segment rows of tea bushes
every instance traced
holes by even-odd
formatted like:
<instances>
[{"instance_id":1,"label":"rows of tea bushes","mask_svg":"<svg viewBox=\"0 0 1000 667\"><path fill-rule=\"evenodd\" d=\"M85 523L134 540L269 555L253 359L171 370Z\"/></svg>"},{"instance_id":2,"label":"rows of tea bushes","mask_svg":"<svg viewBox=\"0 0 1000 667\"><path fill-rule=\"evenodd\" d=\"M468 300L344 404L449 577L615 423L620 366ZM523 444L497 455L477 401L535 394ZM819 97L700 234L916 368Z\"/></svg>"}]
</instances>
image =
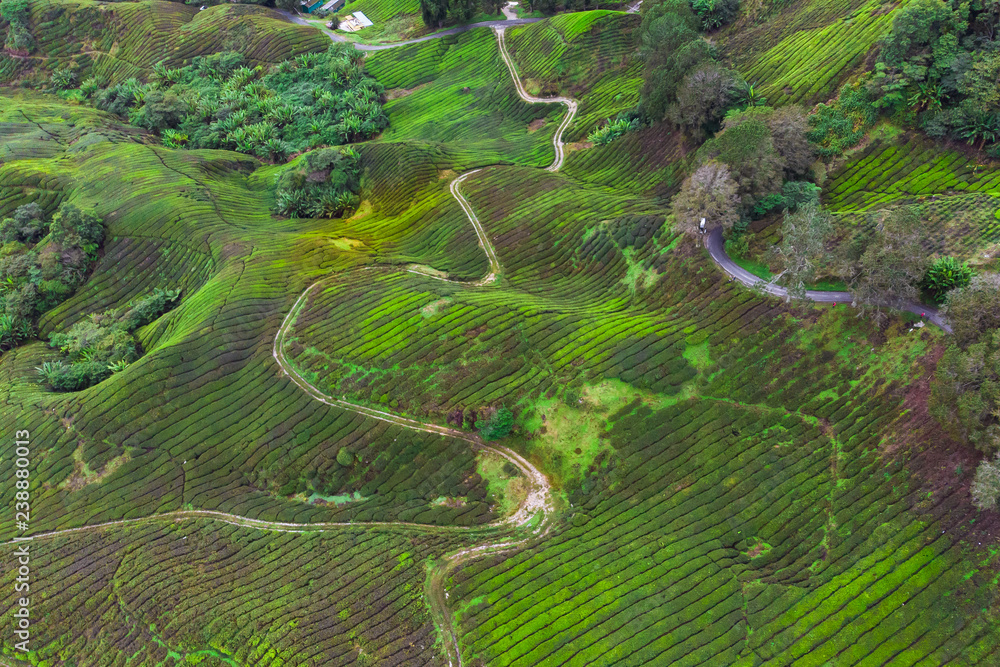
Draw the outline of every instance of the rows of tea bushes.
<instances>
[{"instance_id":1,"label":"rows of tea bushes","mask_svg":"<svg viewBox=\"0 0 1000 667\"><path fill-rule=\"evenodd\" d=\"M790 33L772 47L763 51L758 46L752 55L742 56L740 70L749 82L759 82L761 92L772 106L795 103L809 104L829 99L849 76L863 68L863 60L872 47L888 32L892 24L893 13L885 11L882 2L872 1L842 17L833 13L843 11L841 2L825 2L822 17L814 16L809 26Z\"/></svg>"},{"instance_id":2,"label":"rows of tea bushes","mask_svg":"<svg viewBox=\"0 0 1000 667\"><path fill-rule=\"evenodd\" d=\"M936 196L978 192L996 195L1000 189L1000 171L990 164L979 164L961 152L942 149L929 140L912 137L902 137L898 140L875 141L854 155L829 177L824 189L824 198L835 212L851 212L881 208L898 200L914 200Z\"/></svg>"},{"instance_id":3,"label":"rows of tea bushes","mask_svg":"<svg viewBox=\"0 0 1000 667\"><path fill-rule=\"evenodd\" d=\"M827 330L805 329L793 319L769 317L773 331L759 328L750 312L730 332L708 331L711 382L702 386L703 396L654 412L637 401L615 415L608 438L615 452L607 464L593 466L578 488L570 490L571 519L550 541L501 561L472 563L455 577L456 590L470 603L461 614L466 654L490 664L732 664L755 659L774 664L977 664L1000 649L987 616L972 610L989 608L995 595L973 557L957 541L973 512L958 486L927 493L897 459L887 459L881 452L900 414L898 383L913 373L908 363L923 349L898 337L886 344L897 348L873 354L863 325L837 330L840 320L828 316ZM882 355L903 351L897 372L886 372ZM830 348L843 342L846 333L859 342L834 354Z\"/></svg>"},{"instance_id":4,"label":"rows of tea bushes","mask_svg":"<svg viewBox=\"0 0 1000 667\"><path fill-rule=\"evenodd\" d=\"M679 133L671 131L664 123L657 126L629 132L610 144L568 154L563 173L579 181L603 185L623 191L654 196L664 201L679 188L686 172L687 166L682 152Z\"/></svg>"},{"instance_id":5,"label":"rows of tea bushes","mask_svg":"<svg viewBox=\"0 0 1000 667\"><path fill-rule=\"evenodd\" d=\"M105 113L85 107L68 107L59 99L23 90L8 90L0 99L0 121L3 125L3 140L0 144L0 156L5 162L14 159L49 158L61 154L70 143L75 145L74 152L81 152L94 143L111 140L123 141L140 136L141 131L126 125ZM51 191L38 190L38 184L28 188L22 186L15 197L5 190L0 205L5 215L18 206L19 197L33 198L38 191L39 196L51 196ZM38 201L48 211L54 211L58 203L51 205ZM0 183L0 188L16 187Z\"/></svg>"},{"instance_id":6,"label":"rows of tea bushes","mask_svg":"<svg viewBox=\"0 0 1000 667\"><path fill-rule=\"evenodd\" d=\"M642 66L636 55L637 48L635 31L639 24L639 16L602 10L559 15L540 22L508 29L506 44L528 93L544 97L558 95L573 97L580 102L577 116L563 138L567 141L582 141L595 126L636 105L642 83Z\"/></svg>"},{"instance_id":7,"label":"rows of tea bushes","mask_svg":"<svg viewBox=\"0 0 1000 667\"><path fill-rule=\"evenodd\" d=\"M289 22L274 10L254 5L220 4L199 12L199 6L158 0L105 4L84 0L31 0L30 25L36 44L28 62L33 68L25 73L37 79L58 69L73 69L78 82L91 75L115 83L135 76L144 79L154 64L164 60L168 67L183 65L195 56L230 50L239 51L254 63L274 63L302 53L326 48L330 40L319 31Z\"/></svg>"},{"instance_id":8,"label":"rows of tea bushes","mask_svg":"<svg viewBox=\"0 0 1000 667\"><path fill-rule=\"evenodd\" d=\"M521 100L499 53L496 38L491 30L479 29L457 35L374 53L366 59L366 70L388 89L390 101L384 106L391 124L381 137L384 142L414 141L448 143L453 150L463 150L475 155L477 165L511 163L546 166L553 160L552 136L566 108L561 105L532 105ZM538 131L529 132L529 126L540 122L545 124Z\"/></svg>"},{"instance_id":9,"label":"rows of tea bushes","mask_svg":"<svg viewBox=\"0 0 1000 667\"><path fill-rule=\"evenodd\" d=\"M966 257L973 257L1000 240L1000 219L996 216L1000 206L1000 172L991 164L982 164L960 152L941 149L928 140L903 136L895 140L876 140L854 155L830 175L824 189L824 199L845 225L862 224L869 213L882 208L907 205L919 205L927 239L925 246L929 252Z\"/></svg>"},{"instance_id":10,"label":"rows of tea bushes","mask_svg":"<svg viewBox=\"0 0 1000 667\"><path fill-rule=\"evenodd\" d=\"M34 498L39 528L73 525L193 506L286 520L316 520L339 516L368 520L406 519L451 525L472 525L496 518L484 482L475 475L475 458L466 445L429 435L416 435L316 403L279 372L270 353L274 335L293 300L317 276L349 268L365 258L365 252L331 242L332 221L277 221L271 218L266 175L247 178L256 161L234 153L172 150L133 142L119 143L104 138L78 151L68 149L52 160L9 160L4 173L58 173L73 178L72 198L106 216L111 244L93 277L77 297L44 320L45 331L60 330L91 313L121 305L151 285L184 289L184 300L172 313L138 333L147 354L123 371L85 391L56 397L41 392L33 370L46 358L38 342L0 361L12 392L0 416L5 428L27 428L43 443L36 471L39 480L51 480L51 488ZM87 485L62 484L75 475L74 453L79 447L83 463L97 475L116 456L127 459L112 473ZM338 507L306 502L314 493L324 496L358 492L365 500ZM460 508L432 504L440 496L467 498ZM361 235L361 247L376 247L373 235Z\"/></svg>"},{"instance_id":11,"label":"rows of tea bushes","mask_svg":"<svg viewBox=\"0 0 1000 667\"><path fill-rule=\"evenodd\" d=\"M372 664L405 665L439 665L434 627L424 601L425 561L454 548L454 540L440 536L358 530L305 534L282 534L238 528L212 521L192 520L179 523L136 526L34 542L31 547L33 613L47 620L32 626L32 658L52 664L63 657L82 667L125 663L226 665L259 663L316 666ZM14 623L10 608L2 615L6 623ZM2 581L13 589L13 573Z\"/></svg>"}]
</instances>

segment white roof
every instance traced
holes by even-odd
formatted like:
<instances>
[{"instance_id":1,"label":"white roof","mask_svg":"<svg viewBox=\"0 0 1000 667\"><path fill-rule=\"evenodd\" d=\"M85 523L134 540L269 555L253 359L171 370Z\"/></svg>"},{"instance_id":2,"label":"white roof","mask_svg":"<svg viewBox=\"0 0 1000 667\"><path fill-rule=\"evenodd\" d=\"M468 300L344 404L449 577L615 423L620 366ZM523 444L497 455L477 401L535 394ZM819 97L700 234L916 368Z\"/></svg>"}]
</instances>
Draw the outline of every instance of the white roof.
<instances>
[{"instance_id":1,"label":"white roof","mask_svg":"<svg viewBox=\"0 0 1000 667\"><path fill-rule=\"evenodd\" d=\"M366 17L361 11L354 12L354 17L361 25L366 26L372 26L373 22Z\"/></svg>"}]
</instances>

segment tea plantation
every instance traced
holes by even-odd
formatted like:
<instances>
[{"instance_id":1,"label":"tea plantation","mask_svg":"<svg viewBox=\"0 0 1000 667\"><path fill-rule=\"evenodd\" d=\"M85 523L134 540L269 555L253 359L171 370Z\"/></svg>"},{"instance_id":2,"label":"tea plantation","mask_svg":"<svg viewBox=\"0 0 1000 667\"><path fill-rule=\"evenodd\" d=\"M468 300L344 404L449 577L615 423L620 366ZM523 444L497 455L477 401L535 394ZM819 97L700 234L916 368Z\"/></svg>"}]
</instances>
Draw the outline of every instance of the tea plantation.
<instances>
[{"instance_id":1,"label":"tea plantation","mask_svg":"<svg viewBox=\"0 0 1000 667\"><path fill-rule=\"evenodd\" d=\"M59 304L33 315L31 335L0 353L0 488L5 489L0 566L0 666L571 665L1000 665L997 511L978 509L970 493L983 452L955 439L929 408L950 335L905 313L863 318L851 304L775 299L730 277L683 226L679 205L705 168L731 159L720 139L757 106L828 103L834 131L864 136L834 156L811 155L807 174L776 181L816 183L816 207L833 221L820 249L834 254L898 211L919 207L921 254L963 260L988 277L1000 241L1000 165L982 147L932 136L904 112L883 112L870 124L843 116L836 97L844 84L861 86L896 18L906 6L843 0L747 3L711 29L705 3L652 3L640 12L572 3L530 7L553 14L534 23L472 30L366 54L351 76L370 76L389 125L327 144L311 129L291 156L230 151L210 139L184 149L135 124L135 113L102 111L80 84L126 91L137 106L176 87L189 117L224 122L229 110L177 76L199 56L236 51L245 76L286 75L321 64L331 94L294 80L281 90L290 114L325 99L332 115L358 101L337 77L332 56L297 56L328 51L329 35L265 5L71 0L0 0L0 80L0 327L14 305L14 278L31 285L41 270L25 266L15 223L31 203L49 217L68 204L89 212L104 226L103 243L85 280ZM133 332L135 355L83 390L54 392L38 371L58 359L93 360L96 350L57 349L70 331L82 347L109 312L119 317L151 294L178 296ZM696 71L719 84L731 114L689 124L678 93L662 119L641 116L651 94L646 69L681 52L704 58L677 66L679 81ZM337 189L349 202L324 219L279 214L279 189ZM420 3L356 0L340 11L364 10L388 35L419 32ZM756 244L786 248L785 207L737 221ZM636 122L611 142L596 142L591 132L619 116ZM674 33L706 40L654 53L650 40ZM275 94L255 81L251 106L264 116ZM656 25L657 15L684 10L682 27ZM758 185L732 166L741 197ZM30 576L19 570L17 549L30 544ZM30 608L29 639L17 634L21 608ZM811 106L802 127L825 128Z\"/></svg>"}]
</instances>

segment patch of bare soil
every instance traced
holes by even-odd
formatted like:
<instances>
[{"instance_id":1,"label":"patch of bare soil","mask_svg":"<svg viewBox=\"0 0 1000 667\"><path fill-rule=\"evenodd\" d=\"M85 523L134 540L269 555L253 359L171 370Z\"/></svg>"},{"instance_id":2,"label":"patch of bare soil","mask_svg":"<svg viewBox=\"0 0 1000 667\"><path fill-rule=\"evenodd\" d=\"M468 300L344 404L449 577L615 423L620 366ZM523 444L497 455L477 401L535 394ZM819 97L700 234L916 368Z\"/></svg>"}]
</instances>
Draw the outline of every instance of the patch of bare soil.
<instances>
[{"instance_id":1,"label":"patch of bare soil","mask_svg":"<svg viewBox=\"0 0 1000 667\"><path fill-rule=\"evenodd\" d=\"M394 88L386 91L386 101L390 101L408 96L426 86L429 83L424 83L409 89L401 88Z\"/></svg>"},{"instance_id":2,"label":"patch of bare soil","mask_svg":"<svg viewBox=\"0 0 1000 667\"><path fill-rule=\"evenodd\" d=\"M953 441L928 411L930 386L937 363L944 351L944 345L939 345L921 360L922 373L919 379L909 385L904 393L901 414L895 425L889 444L882 452L891 459L905 461L905 465L920 485L917 493L911 494L915 510L933 515L939 522L942 528L978 550L986 545L996 543L1000 537L1000 513L979 511L973 506L970 491L976 468L983 455L972 447Z\"/></svg>"},{"instance_id":3,"label":"patch of bare soil","mask_svg":"<svg viewBox=\"0 0 1000 667\"><path fill-rule=\"evenodd\" d=\"M534 132L542 128L547 124L547 120L544 118L539 118L534 120L528 124L527 129L529 133Z\"/></svg>"}]
</instances>

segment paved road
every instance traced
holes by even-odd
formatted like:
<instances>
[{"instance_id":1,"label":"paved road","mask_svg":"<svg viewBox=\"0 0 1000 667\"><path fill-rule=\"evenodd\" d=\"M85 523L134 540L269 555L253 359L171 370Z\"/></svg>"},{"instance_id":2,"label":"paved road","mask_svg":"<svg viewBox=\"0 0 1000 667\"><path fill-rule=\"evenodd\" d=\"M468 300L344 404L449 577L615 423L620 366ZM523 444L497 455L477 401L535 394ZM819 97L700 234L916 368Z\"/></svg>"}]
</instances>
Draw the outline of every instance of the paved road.
<instances>
[{"instance_id":1,"label":"paved road","mask_svg":"<svg viewBox=\"0 0 1000 667\"><path fill-rule=\"evenodd\" d=\"M724 251L724 242L721 227L716 227L706 237L705 244L714 262L728 274L735 279L748 286L754 286L763 280L737 264ZM910 302L903 306L903 310L919 315L923 315L925 320L939 327L947 333L951 333L952 329L941 315L934 308L924 305ZM837 291L807 291L806 298L811 301L823 303L853 303L853 295L849 292ZM789 297L787 289L769 282L763 289L766 293L783 298Z\"/></svg>"}]
</instances>

